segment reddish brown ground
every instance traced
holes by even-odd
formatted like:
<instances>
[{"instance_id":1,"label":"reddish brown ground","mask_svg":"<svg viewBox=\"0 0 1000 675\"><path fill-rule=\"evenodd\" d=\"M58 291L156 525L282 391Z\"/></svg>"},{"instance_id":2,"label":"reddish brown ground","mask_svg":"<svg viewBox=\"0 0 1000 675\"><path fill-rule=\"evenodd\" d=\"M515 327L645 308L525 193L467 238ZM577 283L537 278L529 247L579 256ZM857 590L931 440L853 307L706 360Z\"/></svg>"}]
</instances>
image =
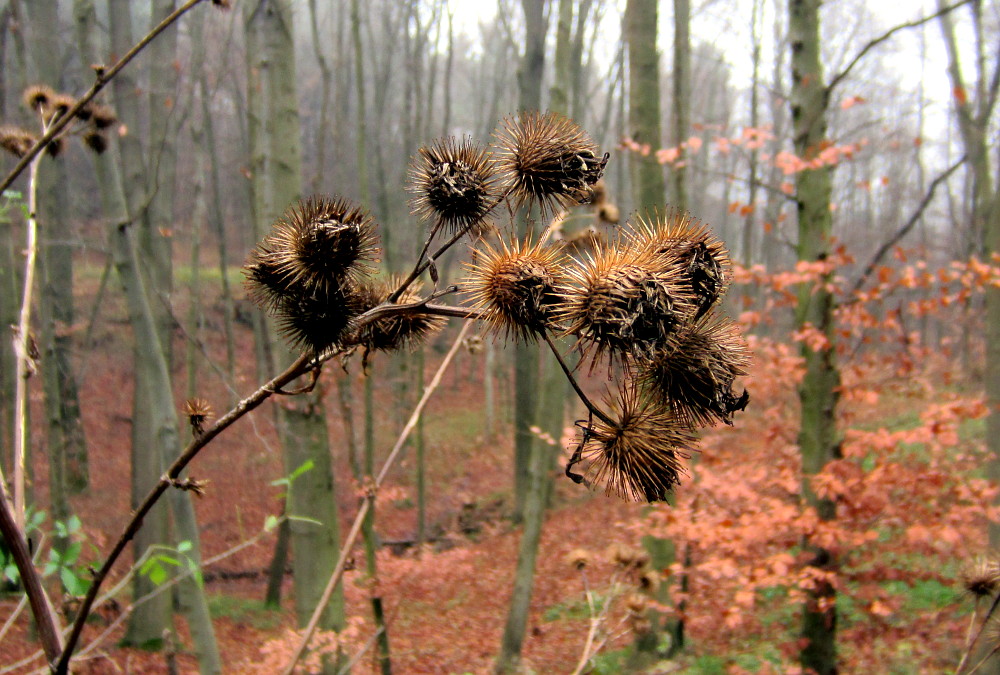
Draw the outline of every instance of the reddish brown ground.
<instances>
[{"instance_id":1,"label":"reddish brown ground","mask_svg":"<svg viewBox=\"0 0 1000 675\"><path fill-rule=\"evenodd\" d=\"M447 550L410 551L398 557L386 548L379 556L380 586L386 605L395 673L487 673L499 647L513 576L520 532L509 524L512 452L509 433L488 441L484 434L484 399L481 381L482 355L462 353L430 405L427 416L428 520L433 534L449 542ZM577 547L596 552L597 562L587 573L595 588L604 589L611 572L602 554L612 542L638 543L644 507L589 493L559 473L554 507L545 523L524 657L534 673L570 673L579 658L588 630L581 577L565 559ZM88 538L101 552L110 548L129 512L129 466L131 387L130 335L119 294L113 292L102 312L94 347L76 362L82 377L82 404L91 462L91 491L73 500ZM223 552L258 532L267 516L280 512L279 490L269 483L285 474L271 424L272 401L214 441L192 464L191 476L210 481L205 497L196 501L205 557ZM291 648L286 631L293 626L290 577L285 577L285 611L275 616L232 599L259 600L265 591L262 571L270 560L274 540L270 537L206 571L250 573L239 580L208 579L207 593L230 598L215 625L227 672L274 672L263 659ZM393 472L376 527L386 541L412 538L416 521L412 450ZM746 445L767 442L765 416L784 405L775 399L762 406L758 399L735 429L717 429L704 445L715 450L714 461L738 462ZM165 673L165 654L117 647L120 629L78 671L93 673ZM325 375L331 391L326 400L343 528L349 525L357 506L344 448L344 429L332 381L339 368L332 366ZM701 617L692 653L738 654L742 646L790 640L785 626L770 624L775 634L744 638L747 642L731 643L712 611ZM377 443L383 457L407 412L394 412L391 387L379 378ZM362 643L372 634L367 588L359 571L347 574L348 615L363 618ZM38 649L23 617L0 645L0 669ZM963 630L951 614L923 619L918 630L954 646L939 658L950 664ZM219 411L228 409L229 394L215 370L201 361L197 391ZM249 330L241 325L236 391L246 395L255 387ZM215 310L201 336L216 366L222 367L222 330ZM179 336L175 345L176 403L181 406L186 388L183 339ZM197 671L183 619L176 619L183 646L177 658L183 672ZM47 505L45 453L35 452L36 498ZM864 631L844 634L853 655L867 651ZM351 369L359 425L362 398L358 362ZM101 631L111 612L88 627L84 645ZM0 599L0 623L8 617L17 600ZM375 363L378 376L386 372L390 360L380 355ZM369 652L356 672L374 672ZM37 385L34 390L35 420L42 419ZM428 376L439 357L428 349ZM500 402L509 383L500 382ZM935 672L915 665L911 672ZM129 561L124 559L117 571L120 576ZM628 635L607 647L621 646Z\"/></svg>"}]
</instances>

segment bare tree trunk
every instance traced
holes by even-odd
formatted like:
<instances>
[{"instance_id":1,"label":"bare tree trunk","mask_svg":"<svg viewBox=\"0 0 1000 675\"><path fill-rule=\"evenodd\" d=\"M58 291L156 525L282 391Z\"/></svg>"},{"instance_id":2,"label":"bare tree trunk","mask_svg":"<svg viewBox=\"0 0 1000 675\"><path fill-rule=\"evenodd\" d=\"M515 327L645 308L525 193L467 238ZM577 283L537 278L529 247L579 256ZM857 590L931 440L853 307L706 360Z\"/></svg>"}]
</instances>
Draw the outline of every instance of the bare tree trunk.
<instances>
[{"instance_id":1,"label":"bare tree trunk","mask_svg":"<svg viewBox=\"0 0 1000 675\"><path fill-rule=\"evenodd\" d=\"M514 673L519 666L530 606L538 548L544 516L546 496L544 482L547 478L546 466L550 456L549 448L537 443L531 430L537 420L539 357L537 345L528 346L519 343L515 348L515 485L522 485L517 493L521 500L524 529L521 539L510 606L495 669L496 673ZM544 42L547 29L544 13L545 0L522 0L527 31L524 56L519 74L520 106L521 110L538 110L541 106L541 88L544 65Z\"/></svg>"},{"instance_id":2,"label":"bare tree trunk","mask_svg":"<svg viewBox=\"0 0 1000 675\"><path fill-rule=\"evenodd\" d=\"M839 396L840 375L836 363L834 299L827 286L829 274L817 283L805 283L799 288L795 322L799 328L810 327L822 333L828 341L828 346L814 349L804 341L799 349L807 370L799 388L801 422L798 440L802 459L802 493L807 504L815 509L821 519L835 518L835 504L819 497L812 491L811 478L840 454L836 415ZM796 155L808 160L820 152L826 139L828 94L823 78L819 21L819 0L789 0L789 38L791 49L792 84L790 102ZM826 260L830 255L832 224L831 203L832 167L801 171L796 176L796 199L798 210L798 260L811 263ZM837 672L835 590L832 584L821 582L809 592L803 617L801 661L803 668L811 669L819 675L831 675ZM809 564L824 571L836 569L836 561L829 551L806 540L804 546L812 556Z\"/></svg>"},{"instance_id":3,"label":"bare tree trunk","mask_svg":"<svg viewBox=\"0 0 1000 675\"><path fill-rule=\"evenodd\" d=\"M640 211L661 205L665 199L666 191L662 168L657 161L653 152L661 146L659 75L657 49L657 0L628 0L626 6L625 25L629 62L629 133L636 142L650 145L651 151L645 158L636 153L629 155L633 165L634 208Z\"/></svg>"},{"instance_id":4,"label":"bare tree trunk","mask_svg":"<svg viewBox=\"0 0 1000 675\"><path fill-rule=\"evenodd\" d=\"M245 4L251 94L254 98L251 114L253 123L252 144L254 156L253 184L257 230L261 232L288 206L301 196L301 158L292 2L288 0L258 1ZM312 466L296 478L290 490L286 513L294 519L290 526L297 619L302 626L307 623L334 568L340 544L339 519L325 414L317 393L293 398L280 409L278 426L285 452L285 468L289 475L308 463ZM342 591L338 593L326 612L320 627L339 631L344 625ZM324 671L336 672L337 663L324 663Z\"/></svg>"},{"instance_id":5,"label":"bare tree trunk","mask_svg":"<svg viewBox=\"0 0 1000 675\"><path fill-rule=\"evenodd\" d=\"M949 57L948 74L955 94L952 98L955 105L959 132L967 157L967 162L972 180L972 232L981 233L983 253L986 258L1000 251L1000 186L995 185L990 164L988 134L1000 84L1000 63L993 63L994 74L987 73L982 60L977 65L977 79L970 86L961 70L952 16L944 13L941 17L941 25ZM1000 480L1000 288L990 285L985 289L986 319L986 360L984 377L986 398L990 413L987 419L987 445L992 458L987 467L988 476L995 481ZM975 54L982 55L984 47L981 29L980 3L973 3L976 39ZM989 537L992 546L1000 545L1000 526L990 522ZM944 8L948 4L939 0L939 7Z\"/></svg>"},{"instance_id":6,"label":"bare tree trunk","mask_svg":"<svg viewBox=\"0 0 1000 675\"><path fill-rule=\"evenodd\" d=\"M677 147L687 140L690 129L691 86L690 43L690 0L674 0L673 90L672 107L672 142ZM689 209L686 166L671 166L670 176L672 205L683 211ZM682 150L679 159L686 159L686 151Z\"/></svg>"},{"instance_id":7,"label":"bare tree trunk","mask_svg":"<svg viewBox=\"0 0 1000 675\"><path fill-rule=\"evenodd\" d=\"M132 218L141 218L144 204L145 169L138 134L127 134L116 139L111 135L111 148L95 159L105 209L112 227L109 242L114 244L122 228L132 227ZM132 425L131 495L133 507L137 505L163 473L162 457L152 439L152 430L147 413L151 408L147 395L149 377L137 335L134 350L135 365ZM160 645L164 631L170 624L170 598L168 594L160 594L136 608L130 616L125 643L140 645ZM134 71L124 69L112 82L113 103L118 119L130 129L141 128L141 116ZM168 510L166 504L159 504L150 511L134 540L134 554L137 561L151 546L164 545L168 542ZM110 52L123 54L133 42L131 3L126 0L109 0ZM78 36L97 35L98 27L92 2L77 4ZM134 575L132 587L133 598L149 595L155 588L145 575ZM141 319L138 311L130 308L130 319L134 324ZM120 262L125 254L120 250L115 262L121 278ZM99 50L93 62L104 62L103 50Z\"/></svg>"}]
</instances>

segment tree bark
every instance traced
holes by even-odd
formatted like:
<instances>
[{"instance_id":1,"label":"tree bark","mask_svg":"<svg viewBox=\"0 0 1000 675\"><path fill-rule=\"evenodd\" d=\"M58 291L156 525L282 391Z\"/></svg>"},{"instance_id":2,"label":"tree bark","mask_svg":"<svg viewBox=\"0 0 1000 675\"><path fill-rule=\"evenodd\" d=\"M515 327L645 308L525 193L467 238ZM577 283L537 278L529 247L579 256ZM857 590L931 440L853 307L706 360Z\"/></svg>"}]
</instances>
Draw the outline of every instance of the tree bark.
<instances>
[{"instance_id":1,"label":"tree bark","mask_svg":"<svg viewBox=\"0 0 1000 675\"><path fill-rule=\"evenodd\" d=\"M675 147L679 147L687 140L690 129L691 89L690 5L690 0L674 0L673 90L672 111L672 141ZM685 212L689 208L686 167L682 165L675 165L670 169L671 196L672 206ZM682 150L679 159L683 162L687 161L686 150Z\"/></svg>"},{"instance_id":2,"label":"tree bark","mask_svg":"<svg viewBox=\"0 0 1000 675\"><path fill-rule=\"evenodd\" d=\"M972 182L972 232L981 234L981 245L985 259L1000 251L1000 186L995 185L990 163L988 137L991 118L996 105L998 87L1000 80L995 73L991 76L979 63L976 81L970 85L963 76L951 14L942 14L940 22L949 58L947 70L954 94L953 98L960 135L965 151ZM1000 289L990 284L985 290L986 360L984 377L988 410L986 438L991 460L986 466L988 476L994 481L1000 481ZM991 546L1000 546L1000 525L990 522L989 537ZM982 33L976 30L976 54L983 54ZM939 0L939 7L943 9L948 4ZM993 63L993 69L1000 69L1000 63Z\"/></svg>"},{"instance_id":3,"label":"tree bark","mask_svg":"<svg viewBox=\"0 0 1000 675\"><path fill-rule=\"evenodd\" d=\"M538 346L518 343L514 350L515 364L515 485L524 526L520 544L513 591L499 654L495 666L495 673L514 673L519 666L530 606L538 546L544 515L546 495L543 483L547 476L544 465L550 454L547 447L543 449L530 430L537 418L539 363ZM544 65L544 43L547 30L544 11L545 0L522 0L527 30L524 56L518 75L520 91L520 109L531 111L541 108L541 88Z\"/></svg>"},{"instance_id":4,"label":"tree bark","mask_svg":"<svg viewBox=\"0 0 1000 675\"><path fill-rule=\"evenodd\" d=\"M814 349L806 342L801 343L800 353L805 363L805 374L799 389L801 415L798 439L802 460L802 496L824 521L836 516L835 503L815 496L810 481L830 461L838 457L840 440L836 420L840 376L836 362L834 298L827 285L832 274L826 274L815 283L800 284L796 307L796 324L799 329L809 326L826 336L827 346ZM789 34L792 76L790 101L795 153L808 160L820 152L827 137L828 92L823 77L819 20L819 0L789 0ZM831 252L832 215L831 210L832 167L800 171L796 176L795 197L798 213L797 260L814 263L827 260ZM837 672L835 588L832 584L821 581L809 592L803 617L801 661L803 668L811 669L819 675L832 675ZM805 548L812 554L811 565L823 571L835 571L836 561L830 551L806 541Z\"/></svg>"},{"instance_id":5,"label":"tree bark","mask_svg":"<svg viewBox=\"0 0 1000 675\"><path fill-rule=\"evenodd\" d=\"M245 5L250 93L253 99L251 110L251 137L256 228L259 237L282 211L301 197L302 164L296 76L293 4L290 0L254 1ZM295 479L287 507L288 516L292 519L290 540L293 559L293 579L296 601L296 616L301 626L306 624L334 568L339 550L339 520L325 415L317 393L292 398L279 409L278 426L285 453L285 468L289 474L310 461L313 467ZM342 601L336 598L324 615L321 628L339 631L344 625ZM336 671L336 663L324 663L324 670ZM271 341L271 331L261 339ZM283 351L275 345L272 353Z\"/></svg>"},{"instance_id":6,"label":"tree bark","mask_svg":"<svg viewBox=\"0 0 1000 675\"><path fill-rule=\"evenodd\" d=\"M653 154L662 144L660 113L659 72L657 48L657 0L628 0L626 5L625 24L629 64L629 122L630 135L637 143L650 145L650 152L646 157L632 152L630 156L633 174L634 208L640 212L663 204L666 194L663 170Z\"/></svg>"}]
</instances>

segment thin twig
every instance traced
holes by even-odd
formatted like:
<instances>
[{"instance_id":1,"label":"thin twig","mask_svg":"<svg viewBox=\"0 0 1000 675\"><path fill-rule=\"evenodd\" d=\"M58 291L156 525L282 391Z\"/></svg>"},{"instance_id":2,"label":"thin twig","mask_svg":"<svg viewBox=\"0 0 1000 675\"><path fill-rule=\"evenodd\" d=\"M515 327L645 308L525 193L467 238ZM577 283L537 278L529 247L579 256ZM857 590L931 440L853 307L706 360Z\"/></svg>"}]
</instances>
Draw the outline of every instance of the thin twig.
<instances>
[{"instance_id":1,"label":"thin twig","mask_svg":"<svg viewBox=\"0 0 1000 675\"><path fill-rule=\"evenodd\" d=\"M919 221L925 210L932 200L938 186L945 181L966 161L967 155L963 155L959 160L934 179L928 187L924 197L907 222L901 227L885 242L878 249L853 286L850 295L855 295L861 288L873 272L875 268L893 246L905 237Z\"/></svg>"},{"instance_id":2,"label":"thin twig","mask_svg":"<svg viewBox=\"0 0 1000 675\"><path fill-rule=\"evenodd\" d=\"M895 26L878 37L871 40L855 55L845 68L832 78L826 89L828 95L839 83L845 79L850 72L870 50L892 37L896 33L905 29L918 27L967 4L973 0L961 0L961 1L941 9L935 13L922 18Z\"/></svg>"},{"instance_id":3,"label":"thin twig","mask_svg":"<svg viewBox=\"0 0 1000 675\"><path fill-rule=\"evenodd\" d=\"M28 380L37 369L34 363L37 353L31 334L31 314L38 247L37 218L37 186L40 157L30 164L28 195L28 206L25 271L22 298L15 340L16 366L14 459L13 472L13 503L15 523L24 532L25 524L25 475L28 438L27 403L28 395Z\"/></svg>"},{"instance_id":4,"label":"thin twig","mask_svg":"<svg viewBox=\"0 0 1000 675\"><path fill-rule=\"evenodd\" d=\"M204 0L189 0L168 15L111 67L106 69L102 66L96 67L96 79L90 90L83 94L67 112L56 119L48 130L22 157L0 185L0 193L7 189L42 150L74 119L82 108L95 98L98 93L155 38L184 14Z\"/></svg>"},{"instance_id":5,"label":"thin twig","mask_svg":"<svg viewBox=\"0 0 1000 675\"><path fill-rule=\"evenodd\" d=\"M542 330L541 335L550 348L557 361L579 397L591 413L607 424L614 427L618 424L605 413L592 403L582 390L576 380L549 336L547 330Z\"/></svg>"},{"instance_id":6,"label":"thin twig","mask_svg":"<svg viewBox=\"0 0 1000 675\"><path fill-rule=\"evenodd\" d=\"M427 401L439 385L444 374L461 345L471 324L466 321L430 383L426 386L422 395L370 489L366 493L355 519L342 547L338 561L297 647L289 663L283 671L284 675L290 675L301 658L318 625L323 613L343 575L348 555L358 536L365 518L375 498L376 493L405 444L407 439L420 418Z\"/></svg>"},{"instance_id":7,"label":"thin twig","mask_svg":"<svg viewBox=\"0 0 1000 675\"><path fill-rule=\"evenodd\" d=\"M141 527L143 519L147 513L201 449L232 424L265 401L275 391L299 377L313 367L313 360L307 355L302 355L283 372L261 387L206 429L204 433L193 439L165 473L135 511L99 571L95 574L93 582L81 606L57 667L57 672L65 674L74 647L78 641L84 624L101 585L122 552Z\"/></svg>"}]
</instances>

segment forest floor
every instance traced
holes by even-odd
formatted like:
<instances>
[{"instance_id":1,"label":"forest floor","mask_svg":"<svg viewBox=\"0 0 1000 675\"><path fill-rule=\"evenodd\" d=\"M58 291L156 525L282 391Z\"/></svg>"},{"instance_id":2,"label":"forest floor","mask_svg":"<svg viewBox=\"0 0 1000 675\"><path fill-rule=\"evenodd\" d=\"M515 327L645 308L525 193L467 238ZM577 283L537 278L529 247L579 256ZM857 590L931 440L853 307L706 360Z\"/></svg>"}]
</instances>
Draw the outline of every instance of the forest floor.
<instances>
[{"instance_id":1,"label":"forest floor","mask_svg":"<svg viewBox=\"0 0 1000 675\"><path fill-rule=\"evenodd\" d=\"M511 590L520 532L508 519L512 504L512 445L508 423L501 419L495 436L487 434L482 377L483 355L463 351L435 395L426 415L427 520L432 541L422 549L386 545L379 554L379 587L385 600L394 671L398 673L485 674L498 650ZM585 571L588 586L608 600L614 568L606 553L613 544L640 546L649 507L595 494L565 479L560 468L553 471L556 491L543 533L524 652L525 673L570 673L579 661L591 624L583 576L569 561L570 552L582 548L594 556ZM129 442L132 390L128 328L117 292L107 299L88 355L78 361L84 422L90 454L91 490L72 501L87 541L84 557L93 561L115 541L129 511ZM205 496L196 501L205 558L218 555L258 534L268 516L280 513L280 489L271 484L286 475L272 425L272 401L212 443L191 466L192 477L210 481ZM844 673L931 673L953 668L960 655L970 607L957 588L935 581L936 585L910 585L920 597L881 622L846 607L840 636ZM270 662L288 651L293 623L291 575L285 575L283 611L264 610L262 600L275 539L272 534L205 570L205 582L227 673L273 672ZM700 673L794 673L797 609L769 604L750 632L722 619L719 608L691 600L687 610L691 619L688 650L656 672ZM417 521L413 450L395 468L379 501L376 530L384 541L412 541ZM704 440L706 469L711 448L719 461L739 461L741 456L759 456L774 439L761 432L778 402L755 399L733 428L710 429ZM167 670L165 653L116 646L123 630L114 630L79 668L80 673L159 673ZM345 429L332 378L345 375L334 365L324 374L329 392L326 401L342 524L346 529L357 508L356 490L344 449ZM212 362L199 359L197 392L222 413L233 396L220 373L224 350L218 307L209 307L201 337ZM391 383L384 376L393 360L380 355L373 363L377 386L377 445L383 458L407 413ZM613 633L590 672L624 672L617 658L633 637L622 627L623 603L619 597L604 627ZM347 615L358 618L357 650L371 637L368 587L362 570L346 574ZM907 416L914 419L925 402L886 397L877 406L860 406L856 416L870 426ZM0 670L38 649L22 617L0 645ZM237 323L239 351L233 389L244 395L254 388L250 329ZM186 391L185 340L179 330L174 348L178 408ZM182 672L197 672L183 619L175 619L181 645L176 659ZM34 452L35 498L47 505L45 452ZM356 360L349 369L356 417L361 421L361 365ZM115 610L104 610L87 627L85 645L115 619ZM921 563L955 577L956 563L945 551ZM15 608L17 598L0 598L0 626ZM437 363L440 346L427 349L427 378ZM354 672L375 672L370 649ZM509 383L497 383L501 405ZM789 406L792 387L780 393ZM33 402L42 420L37 388ZM30 672L42 663L15 671Z\"/></svg>"}]
</instances>

